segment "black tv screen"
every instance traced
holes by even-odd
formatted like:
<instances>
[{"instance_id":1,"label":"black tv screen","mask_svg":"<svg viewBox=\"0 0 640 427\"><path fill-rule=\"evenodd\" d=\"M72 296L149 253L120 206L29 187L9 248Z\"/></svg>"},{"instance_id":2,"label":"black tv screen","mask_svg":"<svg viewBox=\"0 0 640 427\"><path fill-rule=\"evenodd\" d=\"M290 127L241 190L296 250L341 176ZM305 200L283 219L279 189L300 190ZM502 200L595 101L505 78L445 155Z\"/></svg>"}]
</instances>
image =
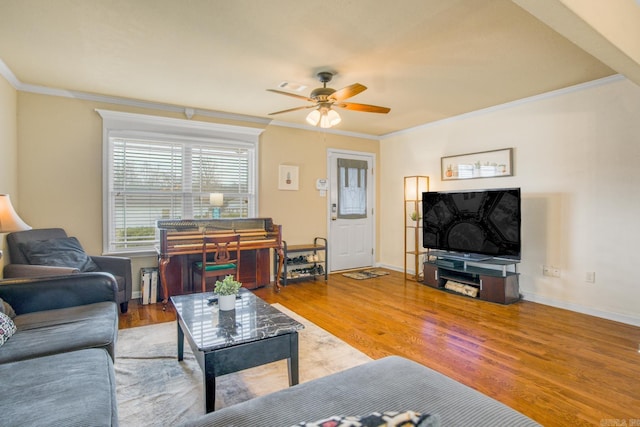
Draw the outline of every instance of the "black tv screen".
<instances>
[{"instance_id":1,"label":"black tv screen","mask_svg":"<svg viewBox=\"0 0 640 427\"><path fill-rule=\"evenodd\" d=\"M435 249L459 253L466 257L476 254L480 254L490 257L520 259L521 251L521 200L519 187L510 189L501 189L447 192L422 192L423 246L428 249Z\"/></svg>"}]
</instances>

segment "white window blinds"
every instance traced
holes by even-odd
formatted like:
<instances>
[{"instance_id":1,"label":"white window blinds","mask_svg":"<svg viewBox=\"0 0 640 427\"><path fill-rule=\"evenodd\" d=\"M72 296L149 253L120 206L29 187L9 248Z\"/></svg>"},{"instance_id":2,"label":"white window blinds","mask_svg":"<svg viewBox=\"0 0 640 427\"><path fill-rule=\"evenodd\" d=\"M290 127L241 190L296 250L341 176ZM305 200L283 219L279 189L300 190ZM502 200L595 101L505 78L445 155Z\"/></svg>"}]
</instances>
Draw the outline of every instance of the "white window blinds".
<instances>
[{"instance_id":1,"label":"white window blinds","mask_svg":"<svg viewBox=\"0 0 640 427\"><path fill-rule=\"evenodd\" d=\"M105 252L125 252L153 250L157 244L156 221L160 219L193 219L212 218L213 210L210 201L210 193L223 193L223 206L215 208L220 218L252 217L257 210L255 190L256 173L255 169L256 145L227 139L206 139L173 129L173 134L163 134L151 132L137 132L135 126L130 130L105 131L107 161L105 227L106 242Z\"/></svg>"}]
</instances>

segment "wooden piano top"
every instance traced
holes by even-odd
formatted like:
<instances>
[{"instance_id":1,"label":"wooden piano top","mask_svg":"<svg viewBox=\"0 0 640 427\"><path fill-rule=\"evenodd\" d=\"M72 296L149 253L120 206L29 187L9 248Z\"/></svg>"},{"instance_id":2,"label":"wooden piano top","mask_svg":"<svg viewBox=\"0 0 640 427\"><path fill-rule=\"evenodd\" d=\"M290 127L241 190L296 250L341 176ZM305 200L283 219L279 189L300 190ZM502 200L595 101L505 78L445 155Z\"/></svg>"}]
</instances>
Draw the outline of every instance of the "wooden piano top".
<instances>
[{"instance_id":1,"label":"wooden piano top","mask_svg":"<svg viewBox=\"0 0 640 427\"><path fill-rule=\"evenodd\" d=\"M234 218L230 219L170 219L157 221L157 229L175 232L180 231L200 231L204 229L208 231L221 230L235 231L239 233L244 230L258 229L268 231L272 230L274 226L273 222L271 218Z\"/></svg>"},{"instance_id":2,"label":"wooden piano top","mask_svg":"<svg viewBox=\"0 0 640 427\"><path fill-rule=\"evenodd\" d=\"M178 220L164 220L158 221L158 228L160 232L160 246L159 251L161 255L179 255L199 253L202 249L203 231L209 236L240 234L240 250L251 250L267 248L280 248L282 244L281 233L281 226L273 224L271 218L248 218L244 219Z\"/></svg>"}]
</instances>

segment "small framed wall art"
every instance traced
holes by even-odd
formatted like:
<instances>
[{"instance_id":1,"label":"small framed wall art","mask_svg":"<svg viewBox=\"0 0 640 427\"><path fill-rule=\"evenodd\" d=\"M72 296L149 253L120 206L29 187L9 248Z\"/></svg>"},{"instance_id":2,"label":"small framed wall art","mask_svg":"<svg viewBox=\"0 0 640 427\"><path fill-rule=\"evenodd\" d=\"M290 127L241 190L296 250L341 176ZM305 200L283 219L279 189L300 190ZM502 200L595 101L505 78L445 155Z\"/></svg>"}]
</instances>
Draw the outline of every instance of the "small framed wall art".
<instances>
[{"instance_id":1,"label":"small framed wall art","mask_svg":"<svg viewBox=\"0 0 640 427\"><path fill-rule=\"evenodd\" d=\"M513 176L513 149L510 148L496 150L444 157L441 158L441 178L443 181L452 180Z\"/></svg>"},{"instance_id":2,"label":"small framed wall art","mask_svg":"<svg viewBox=\"0 0 640 427\"><path fill-rule=\"evenodd\" d=\"M299 178L298 177L299 170L298 166L284 165L279 165L279 173L278 190L298 190L299 185L298 182Z\"/></svg>"}]
</instances>

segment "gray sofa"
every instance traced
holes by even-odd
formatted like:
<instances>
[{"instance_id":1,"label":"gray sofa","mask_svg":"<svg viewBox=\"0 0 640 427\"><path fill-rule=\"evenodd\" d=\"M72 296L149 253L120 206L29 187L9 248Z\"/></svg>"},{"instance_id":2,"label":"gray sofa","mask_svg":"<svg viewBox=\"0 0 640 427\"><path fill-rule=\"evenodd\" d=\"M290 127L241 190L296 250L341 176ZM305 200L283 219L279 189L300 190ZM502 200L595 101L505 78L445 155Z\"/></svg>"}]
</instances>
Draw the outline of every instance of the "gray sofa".
<instances>
[{"instance_id":1,"label":"gray sofa","mask_svg":"<svg viewBox=\"0 0 640 427\"><path fill-rule=\"evenodd\" d=\"M534 421L497 401L420 364L397 356L391 356L335 374L304 383L213 412L185 423L183 427L215 427L232 426L236 427L275 426L285 427L327 419L332 416L364 416L377 412L395 411L400 412L411 411L433 415L421 425L430 426L539 426Z\"/></svg>"},{"instance_id":2,"label":"gray sofa","mask_svg":"<svg viewBox=\"0 0 640 427\"><path fill-rule=\"evenodd\" d=\"M117 285L114 277L107 273L82 273L70 275L41 278L26 278L0 281L0 297L12 307L16 315L13 320L18 330L0 348L0 424L4 426L38 426L42 425L87 426L118 426L115 377L113 363L118 327Z\"/></svg>"},{"instance_id":3,"label":"gray sofa","mask_svg":"<svg viewBox=\"0 0 640 427\"><path fill-rule=\"evenodd\" d=\"M112 274L117 282L117 301L120 305L122 313L127 313L128 303L132 295L132 274L130 258L111 256L91 256L86 254L79 241L73 237L68 237L64 229L60 228L48 228L44 229L35 229L10 233L6 237L10 261L3 269L4 278L39 277L58 275L67 275L73 273L98 271Z\"/></svg>"}]
</instances>

